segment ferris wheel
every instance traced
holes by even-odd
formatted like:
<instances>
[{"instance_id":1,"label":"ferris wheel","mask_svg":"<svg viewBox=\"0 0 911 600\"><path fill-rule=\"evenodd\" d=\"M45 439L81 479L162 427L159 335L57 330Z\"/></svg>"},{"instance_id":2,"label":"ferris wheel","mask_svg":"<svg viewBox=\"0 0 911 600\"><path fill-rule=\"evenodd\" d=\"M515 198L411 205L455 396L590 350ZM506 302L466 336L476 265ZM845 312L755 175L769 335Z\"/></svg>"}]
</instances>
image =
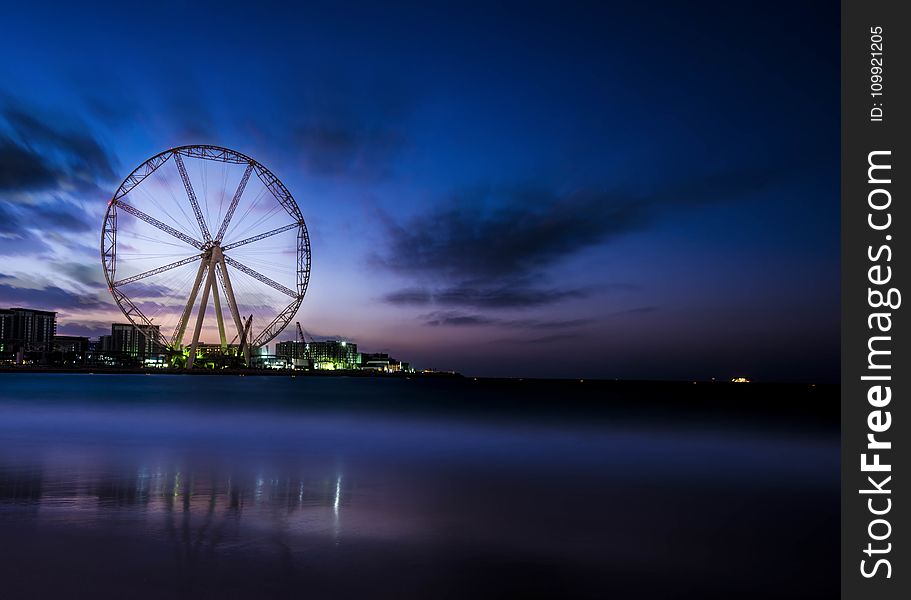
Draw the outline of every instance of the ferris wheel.
<instances>
[{"instance_id":1,"label":"ferris wheel","mask_svg":"<svg viewBox=\"0 0 911 600\"><path fill-rule=\"evenodd\" d=\"M103 223L101 242L102 263L109 290L126 318L153 343L187 355L186 366L191 369L200 344L218 344L224 352L235 339L248 348L264 346L287 326L301 305L309 280L311 259L309 238L303 215L289 191L273 173L252 158L226 148L204 145L171 148L148 159L127 176L109 201ZM211 302L215 320L205 320Z\"/></svg>"}]
</instances>

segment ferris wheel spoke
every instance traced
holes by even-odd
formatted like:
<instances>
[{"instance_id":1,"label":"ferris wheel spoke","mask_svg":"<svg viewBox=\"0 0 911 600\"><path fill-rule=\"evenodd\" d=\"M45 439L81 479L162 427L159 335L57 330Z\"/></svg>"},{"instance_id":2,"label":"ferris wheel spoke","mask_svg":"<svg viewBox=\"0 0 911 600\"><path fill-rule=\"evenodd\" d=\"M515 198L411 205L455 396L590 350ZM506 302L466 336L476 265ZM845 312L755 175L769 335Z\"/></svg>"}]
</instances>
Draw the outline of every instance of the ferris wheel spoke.
<instances>
[{"instance_id":1,"label":"ferris wheel spoke","mask_svg":"<svg viewBox=\"0 0 911 600\"><path fill-rule=\"evenodd\" d=\"M196 261L202 259L202 254L196 255L159 267L146 271L118 281L113 282L112 286L116 287L120 286L153 276L173 269Z\"/></svg>"},{"instance_id":2,"label":"ferris wheel spoke","mask_svg":"<svg viewBox=\"0 0 911 600\"><path fill-rule=\"evenodd\" d=\"M129 213L144 221L160 230L165 232L201 250L204 245L197 240L147 214L140 210L118 199L115 204L116 207Z\"/></svg>"},{"instance_id":3,"label":"ferris wheel spoke","mask_svg":"<svg viewBox=\"0 0 911 600\"><path fill-rule=\"evenodd\" d=\"M114 287L112 287L111 291L114 298L124 315L135 325L137 320L141 322L144 328L138 328L138 332L147 339L154 343L159 343L163 347L167 346L167 341L161 333L152 322L130 298Z\"/></svg>"},{"instance_id":4,"label":"ferris wheel spoke","mask_svg":"<svg viewBox=\"0 0 911 600\"><path fill-rule=\"evenodd\" d=\"M279 334L287 325L300 306L302 298L298 298L293 301L266 326L253 342L252 346L260 346Z\"/></svg>"},{"instance_id":5,"label":"ferris wheel spoke","mask_svg":"<svg viewBox=\"0 0 911 600\"><path fill-rule=\"evenodd\" d=\"M249 163L244 173L224 218L216 237L217 242L221 242L247 184L253 169L253 163Z\"/></svg>"},{"instance_id":6,"label":"ferris wheel spoke","mask_svg":"<svg viewBox=\"0 0 911 600\"><path fill-rule=\"evenodd\" d=\"M273 280L230 257L225 255L223 258L226 263L265 284L293 298L298 298L299 294L287 287Z\"/></svg>"},{"instance_id":7,"label":"ferris wheel spoke","mask_svg":"<svg viewBox=\"0 0 911 600\"><path fill-rule=\"evenodd\" d=\"M293 223L258 235L223 246L222 249L225 251L258 241L273 236L291 229L300 227L298 223Z\"/></svg>"},{"instance_id":8,"label":"ferris wheel spoke","mask_svg":"<svg viewBox=\"0 0 911 600\"><path fill-rule=\"evenodd\" d=\"M201 231L205 240L210 241L211 235L206 224L201 210L183 161L179 153L175 152L174 159L193 209Z\"/></svg>"}]
</instances>

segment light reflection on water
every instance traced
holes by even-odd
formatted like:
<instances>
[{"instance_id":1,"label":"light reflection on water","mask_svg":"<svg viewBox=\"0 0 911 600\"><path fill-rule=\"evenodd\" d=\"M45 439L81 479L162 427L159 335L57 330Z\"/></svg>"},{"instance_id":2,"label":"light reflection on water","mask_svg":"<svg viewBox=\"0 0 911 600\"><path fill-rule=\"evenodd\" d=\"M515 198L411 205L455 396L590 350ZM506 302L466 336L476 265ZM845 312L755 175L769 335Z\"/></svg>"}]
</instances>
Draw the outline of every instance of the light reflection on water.
<instances>
[{"instance_id":1,"label":"light reflection on water","mask_svg":"<svg viewBox=\"0 0 911 600\"><path fill-rule=\"evenodd\" d=\"M837 587L837 578L827 579L837 564L838 432L801 436L770 432L602 422L505 422L478 418L276 409L246 405L225 409L165 403L52 401L53 388L44 387L41 398L0 398L0 571L8 597L39 597L81 590L95 597L284 597L303 588L317 596L424 597L498 597L544 592L563 597L602 597L606 591L649 598L689 588L693 597L825 597ZM774 567L779 579L755 576Z\"/></svg>"}]
</instances>

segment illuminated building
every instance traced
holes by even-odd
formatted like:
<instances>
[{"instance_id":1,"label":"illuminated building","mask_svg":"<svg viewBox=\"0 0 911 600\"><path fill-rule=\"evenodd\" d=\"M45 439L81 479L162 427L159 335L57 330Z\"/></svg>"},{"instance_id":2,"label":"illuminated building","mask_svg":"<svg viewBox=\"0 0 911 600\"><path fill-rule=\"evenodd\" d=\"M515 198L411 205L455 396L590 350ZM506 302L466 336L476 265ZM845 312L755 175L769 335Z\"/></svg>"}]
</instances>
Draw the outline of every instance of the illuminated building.
<instances>
[{"instance_id":1,"label":"illuminated building","mask_svg":"<svg viewBox=\"0 0 911 600\"><path fill-rule=\"evenodd\" d=\"M288 361L296 367L302 367L311 366L315 369L326 370L346 370L359 368L360 356L357 351L357 344L344 341L333 340L304 342L297 340L276 343L275 355Z\"/></svg>"},{"instance_id":2,"label":"illuminated building","mask_svg":"<svg viewBox=\"0 0 911 600\"><path fill-rule=\"evenodd\" d=\"M131 324L114 323L112 327L111 336L102 336L102 349L107 352L112 352L139 358L143 358L160 354L163 350L161 346L157 341L159 333L159 326L155 325L150 326L144 325L137 327ZM109 347L104 347L106 341ZM147 332L148 336L142 332Z\"/></svg>"},{"instance_id":3,"label":"illuminated building","mask_svg":"<svg viewBox=\"0 0 911 600\"><path fill-rule=\"evenodd\" d=\"M349 369L359 369L359 356L356 344L343 341L331 340L329 341L313 341L304 344L304 358L310 361L314 369L328 370Z\"/></svg>"},{"instance_id":4,"label":"illuminated building","mask_svg":"<svg viewBox=\"0 0 911 600\"><path fill-rule=\"evenodd\" d=\"M275 355L283 359L295 368L311 368L311 363L307 354L307 350L308 344L299 340L290 340L276 343L275 351Z\"/></svg>"},{"instance_id":5,"label":"illuminated building","mask_svg":"<svg viewBox=\"0 0 911 600\"><path fill-rule=\"evenodd\" d=\"M306 359L307 346L310 344L297 340L288 340L290 341L279 342L276 344L275 355L289 359Z\"/></svg>"},{"instance_id":6,"label":"illuminated building","mask_svg":"<svg viewBox=\"0 0 911 600\"><path fill-rule=\"evenodd\" d=\"M5 352L21 350L28 351L51 351L56 330L56 312L21 308L12 308L8 309L0 309L0 350Z\"/></svg>"},{"instance_id":7,"label":"illuminated building","mask_svg":"<svg viewBox=\"0 0 911 600\"><path fill-rule=\"evenodd\" d=\"M373 370L385 372L406 372L410 370L410 365L407 363L403 363L394 358L390 357L387 353L364 353L361 355L360 368L366 370Z\"/></svg>"},{"instance_id":8,"label":"illuminated building","mask_svg":"<svg viewBox=\"0 0 911 600\"><path fill-rule=\"evenodd\" d=\"M407 372L411 370L410 365L391 357L386 353L358 353L357 344L339 340L305 342L300 340L277 342L275 356L283 359L295 368L310 368L322 370L349 370L353 369L368 370L390 373L395 372Z\"/></svg>"}]
</instances>

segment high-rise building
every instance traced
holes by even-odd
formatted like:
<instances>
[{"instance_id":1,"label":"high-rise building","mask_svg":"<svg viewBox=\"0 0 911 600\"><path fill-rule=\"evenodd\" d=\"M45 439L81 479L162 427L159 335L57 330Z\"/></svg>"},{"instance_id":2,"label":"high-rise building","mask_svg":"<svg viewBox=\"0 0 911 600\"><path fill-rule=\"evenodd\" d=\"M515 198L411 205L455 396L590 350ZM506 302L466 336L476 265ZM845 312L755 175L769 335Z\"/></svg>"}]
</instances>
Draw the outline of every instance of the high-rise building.
<instances>
[{"instance_id":1,"label":"high-rise building","mask_svg":"<svg viewBox=\"0 0 911 600\"><path fill-rule=\"evenodd\" d=\"M8 352L13 350L11 339L12 322L13 316L12 311L8 309L0 309L0 352Z\"/></svg>"},{"instance_id":2,"label":"high-rise building","mask_svg":"<svg viewBox=\"0 0 911 600\"><path fill-rule=\"evenodd\" d=\"M328 341L314 341L306 343L304 352L305 358L309 360L315 369L358 369L360 356L357 351L357 344L344 341L330 340Z\"/></svg>"},{"instance_id":3,"label":"high-rise building","mask_svg":"<svg viewBox=\"0 0 911 600\"><path fill-rule=\"evenodd\" d=\"M359 355L357 351L357 344L344 341L335 340L303 342L298 339L276 343L275 355L292 361L297 366L304 364L310 365L315 369L355 369L359 367Z\"/></svg>"},{"instance_id":4,"label":"high-rise building","mask_svg":"<svg viewBox=\"0 0 911 600\"><path fill-rule=\"evenodd\" d=\"M298 340L288 340L290 341L276 342L275 355L289 359L306 359L306 350L307 344Z\"/></svg>"},{"instance_id":5,"label":"high-rise building","mask_svg":"<svg viewBox=\"0 0 911 600\"><path fill-rule=\"evenodd\" d=\"M156 341L159 336L159 325L149 325L135 326L131 324L113 323L109 342L102 335L102 350L127 355L132 357L143 358L160 354L163 350L160 343Z\"/></svg>"},{"instance_id":6,"label":"high-rise building","mask_svg":"<svg viewBox=\"0 0 911 600\"><path fill-rule=\"evenodd\" d=\"M295 368L311 368L312 365L307 356L307 348L308 344L299 340L288 340L290 341L277 342L275 346L275 353L276 357L284 359L286 363L291 365Z\"/></svg>"},{"instance_id":7,"label":"high-rise building","mask_svg":"<svg viewBox=\"0 0 911 600\"><path fill-rule=\"evenodd\" d=\"M108 335L102 335L100 336L95 349L96 352L102 353L113 352L113 339L111 335L107 334Z\"/></svg>"},{"instance_id":8,"label":"high-rise building","mask_svg":"<svg viewBox=\"0 0 911 600\"><path fill-rule=\"evenodd\" d=\"M5 351L49 351L53 350L53 340L56 333L56 312L22 308L12 308L8 309L0 309L0 350Z\"/></svg>"}]
</instances>

